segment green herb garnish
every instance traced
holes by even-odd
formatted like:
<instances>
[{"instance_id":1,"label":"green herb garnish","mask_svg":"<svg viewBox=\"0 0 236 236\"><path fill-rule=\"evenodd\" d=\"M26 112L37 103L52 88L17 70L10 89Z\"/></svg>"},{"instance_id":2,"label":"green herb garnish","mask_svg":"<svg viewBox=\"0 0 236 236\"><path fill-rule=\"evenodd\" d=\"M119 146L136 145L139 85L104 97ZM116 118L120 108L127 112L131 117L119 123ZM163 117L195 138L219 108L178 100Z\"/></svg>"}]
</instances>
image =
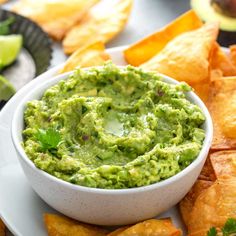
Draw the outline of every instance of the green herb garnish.
<instances>
[{"instance_id":1,"label":"green herb garnish","mask_svg":"<svg viewBox=\"0 0 236 236\"><path fill-rule=\"evenodd\" d=\"M230 218L226 221L226 222L223 228L222 229L223 236L229 236L233 234L236 234L236 219Z\"/></svg>"},{"instance_id":2,"label":"green herb garnish","mask_svg":"<svg viewBox=\"0 0 236 236\"><path fill-rule=\"evenodd\" d=\"M230 218L226 221L226 222L223 228L221 229L222 233L222 234L219 235L228 236L235 236L236 234L236 219ZM207 232L207 236L218 236L217 231L215 227L213 227Z\"/></svg>"},{"instance_id":3,"label":"green herb garnish","mask_svg":"<svg viewBox=\"0 0 236 236\"><path fill-rule=\"evenodd\" d=\"M48 128L47 130L39 129L37 133L36 132L36 137L40 143L42 150L44 151L48 150L49 151L54 151L58 146L61 142L61 136L58 130L54 128Z\"/></svg>"},{"instance_id":4,"label":"green herb garnish","mask_svg":"<svg viewBox=\"0 0 236 236\"><path fill-rule=\"evenodd\" d=\"M14 17L10 17L4 21L0 22L0 35L5 35L9 34L9 28L10 26L14 21L15 20Z\"/></svg>"},{"instance_id":5,"label":"green herb garnish","mask_svg":"<svg viewBox=\"0 0 236 236\"><path fill-rule=\"evenodd\" d=\"M217 236L217 231L215 227L214 227L210 228L210 229L207 234L207 236Z\"/></svg>"}]
</instances>

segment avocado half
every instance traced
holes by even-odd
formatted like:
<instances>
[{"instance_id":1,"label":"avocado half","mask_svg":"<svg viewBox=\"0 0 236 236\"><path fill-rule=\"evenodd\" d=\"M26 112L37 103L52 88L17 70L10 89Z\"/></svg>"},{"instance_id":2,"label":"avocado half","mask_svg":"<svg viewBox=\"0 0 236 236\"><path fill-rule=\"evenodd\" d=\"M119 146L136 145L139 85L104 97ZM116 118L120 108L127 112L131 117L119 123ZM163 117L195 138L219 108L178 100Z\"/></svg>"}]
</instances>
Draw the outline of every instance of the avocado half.
<instances>
[{"instance_id":1,"label":"avocado half","mask_svg":"<svg viewBox=\"0 0 236 236\"><path fill-rule=\"evenodd\" d=\"M214 21L214 22L218 21L220 25L220 29L221 29L219 36L218 41L222 46L228 46L234 44L236 44L236 0L191 0L191 5L193 9L194 9L196 13L203 21L208 22Z\"/></svg>"}]
</instances>

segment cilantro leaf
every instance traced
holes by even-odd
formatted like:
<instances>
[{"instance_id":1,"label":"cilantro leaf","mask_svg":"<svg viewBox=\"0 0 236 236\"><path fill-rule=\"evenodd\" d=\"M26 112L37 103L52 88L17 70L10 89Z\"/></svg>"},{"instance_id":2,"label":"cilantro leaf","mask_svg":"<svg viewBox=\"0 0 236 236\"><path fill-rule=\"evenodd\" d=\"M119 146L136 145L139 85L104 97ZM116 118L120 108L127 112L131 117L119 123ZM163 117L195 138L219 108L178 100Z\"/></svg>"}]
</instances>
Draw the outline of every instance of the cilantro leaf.
<instances>
[{"instance_id":1,"label":"cilantro leaf","mask_svg":"<svg viewBox=\"0 0 236 236\"><path fill-rule=\"evenodd\" d=\"M236 219L230 218L226 221L226 222L223 228L221 229L222 233L220 233L220 235L227 236L231 236L236 235ZM207 236L218 236L217 231L215 227L211 227L209 231L207 232Z\"/></svg>"},{"instance_id":2,"label":"cilantro leaf","mask_svg":"<svg viewBox=\"0 0 236 236\"><path fill-rule=\"evenodd\" d=\"M47 130L39 129L37 133L36 132L36 136L37 140L41 143L40 144L43 151L49 150L47 151L52 151L56 149L61 142L61 136L58 130L54 128L48 128Z\"/></svg>"},{"instance_id":3,"label":"cilantro leaf","mask_svg":"<svg viewBox=\"0 0 236 236\"><path fill-rule=\"evenodd\" d=\"M9 34L9 27L14 21L15 20L14 17L11 17L9 18L4 21L0 22L0 35L5 35Z\"/></svg>"},{"instance_id":4,"label":"cilantro leaf","mask_svg":"<svg viewBox=\"0 0 236 236\"><path fill-rule=\"evenodd\" d=\"M217 236L217 232L215 227L211 227L209 231L207 232L207 236Z\"/></svg>"},{"instance_id":5,"label":"cilantro leaf","mask_svg":"<svg viewBox=\"0 0 236 236\"><path fill-rule=\"evenodd\" d=\"M230 218L226 221L226 222L223 228L222 229L223 236L229 236L236 233L236 219Z\"/></svg>"}]
</instances>

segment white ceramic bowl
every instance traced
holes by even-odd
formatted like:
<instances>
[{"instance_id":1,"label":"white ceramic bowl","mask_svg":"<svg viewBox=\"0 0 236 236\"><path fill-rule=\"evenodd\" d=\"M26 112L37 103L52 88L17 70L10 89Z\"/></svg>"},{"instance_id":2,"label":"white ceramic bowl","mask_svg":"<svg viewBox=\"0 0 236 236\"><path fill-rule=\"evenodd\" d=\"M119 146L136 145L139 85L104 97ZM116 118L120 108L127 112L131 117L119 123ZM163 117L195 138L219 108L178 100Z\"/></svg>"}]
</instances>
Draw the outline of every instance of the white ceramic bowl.
<instances>
[{"instance_id":1,"label":"white ceramic bowl","mask_svg":"<svg viewBox=\"0 0 236 236\"><path fill-rule=\"evenodd\" d=\"M117 225L128 224L154 217L160 213L165 211L179 202L189 190L197 178L202 168L208 153L211 144L213 132L212 121L207 109L203 103L193 92L189 92L188 99L199 106L202 110L206 118L205 124L203 126L206 133L206 137L201 151L198 157L189 166L179 173L172 177L163 181L147 186L137 188L117 190L110 190L85 187L72 184L59 179L35 167L34 163L29 159L21 145L22 139L22 131L24 128L23 115L27 101L35 99L40 99L45 90L63 79L67 78L70 73L66 73L47 80L39 85L33 90L28 92L21 101L16 109L12 123L12 139L22 167L26 176L32 187L43 200L58 211L68 216L81 221L101 225ZM164 81L170 83L176 84L178 82L164 75Z\"/></svg>"}]
</instances>

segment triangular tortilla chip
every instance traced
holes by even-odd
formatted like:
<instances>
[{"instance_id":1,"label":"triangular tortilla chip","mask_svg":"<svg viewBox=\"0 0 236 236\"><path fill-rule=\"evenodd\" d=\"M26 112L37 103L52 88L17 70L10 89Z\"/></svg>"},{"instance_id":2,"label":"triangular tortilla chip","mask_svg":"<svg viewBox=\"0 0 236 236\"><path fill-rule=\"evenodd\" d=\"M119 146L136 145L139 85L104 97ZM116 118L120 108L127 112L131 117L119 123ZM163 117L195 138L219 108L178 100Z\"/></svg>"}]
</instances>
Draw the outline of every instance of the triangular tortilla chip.
<instances>
[{"instance_id":1,"label":"triangular tortilla chip","mask_svg":"<svg viewBox=\"0 0 236 236\"><path fill-rule=\"evenodd\" d=\"M236 150L231 150L229 151L222 151L216 152L210 155L210 159L216 176L218 179L222 176L229 176L236 177Z\"/></svg>"},{"instance_id":2,"label":"triangular tortilla chip","mask_svg":"<svg viewBox=\"0 0 236 236\"><path fill-rule=\"evenodd\" d=\"M132 236L136 235L148 236L181 236L182 234L181 230L176 228L172 223L171 219L169 218L167 219L159 219L161 220L153 219L147 220L134 225L123 231L119 234L117 235L120 236Z\"/></svg>"},{"instance_id":3,"label":"triangular tortilla chip","mask_svg":"<svg viewBox=\"0 0 236 236\"><path fill-rule=\"evenodd\" d=\"M141 65L142 68L147 70L156 71L167 75L179 81L184 81L190 84L190 85L199 83L205 81L209 78L209 62L208 60L213 46L218 34L218 23L208 23L198 29L190 32L188 32L180 35L167 44L165 48L159 53L154 57L145 63Z\"/></svg>"},{"instance_id":4,"label":"triangular tortilla chip","mask_svg":"<svg viewBox=\"0 0 236 236\"><path fill-rule=\"evenodd\" d=\"M226 178L218 180L210 187L200 194L196 200L193 208L190 214L190 219L188 227L188 236L195 236L197 235L202 236L206 236L208 231L211 227L222 228L229 217L230 218L236 218L236 180L235 176L230 178Z\"/></svg>"},{"instance_id":5,"label":"triangular tortilla chip","mask_svg":"<svg viewBox=\"0 0 236 236\"><path fill-rule=\"evenodd\" d=\"M214 134L211 149L213 150L236 149L236 77L222 77L220 80L219 78L211 83L211 93L209 101L207 105L213 120Z\"/></svg>"},{"instance_id":6,"label":"triangular tortilla chip","mask_svg":"<svg viewBox=\"0 0 236 236\"><path fill-rule=\"evenodd\" d=\"M73 70L78 66L82 68L85 67L95 66L99 66L103 65L105 61L109 60L110 58L109 54L106 53L105 50L104 44L101 42L96 42L92 44L79 49L72 54L67 60L64 66L59 73L64 73Z\"/></svg>"},{"instance_id":7,"label":"triangular tortilla chip","mask_svg":"<svg viewBox=\"0 0 236 236\"><path fill-rule=\"evenodd\" d=\"M177 36L181 34L198 28L202 26L202 22L193 10L190 10L179 17L166 26L162 28L156 32L148 36L143 39L132 45L124 51L124 57L128 63L134 66L138 66L142 64L150 59L158 53L165 47L167 43Z\"/></svg>"},{"instance_id":8,"label":"triangular tortilla chip","mask_svg":"<svg viewBox=\"0 0 236 236\"><path fill-rule=\"evenodd\" d=\"M189 224L190 216L195 202L199 195L202 193L213 184L213 181L199 180L197 180L186 196L182 199L179 205L180 207L180 211L185 224L187 227Z\"/></svg>"},{"instance_id":9,"label":"triangular tortilla chip","mask_svg":"<svg viewBox=\"0 0 236 236\"><path fill-rule=\"evenodd\" d=\"M111 1L109 0L105 0L93 7L88 13L83 20L71 29L67 34L64 40L63 39L63 44L64 52L68 54L72 53L79 48L83 47L87 44L97 40L101 41L105 43L107 42L117 35L124 27L129 17L132 7L133 0L115 0Z\"/></svg>"},{"instance_id":10,"label":"triangular tortilla chip","mask_svg":"<svg viewBox=\"0 0 236 236\"><path fill-rule=\"evenodd\" d=\"M222 70L218 69L213 69L215 70L210 70L209 77L205 80L199 83L193 84L191 84L192 87L194 91L201 99L205 104L208 104L210 95L211 93L211 82L218 80L222 78Z\"/></svg>"},{"instance_id":11,"label":"triangular tortilla chip","mask_svg":"<svg viewBox=\"0 0 236 236\"><path fill-rule=\"evenodd\" d=\"M105 230L102 228L87 224L82 223L66 217L52 214L44 214L44 219L48 233L48 236L99 236L104 236L107 234L107 230Z\"/></svg>"},{"instance_id":12,"label":"triangular tortilla chip","mask_svg":"<svg viewBox=\"0 0 236 236\"><path fill-rule=\"evenodd\" d=\"M216 43L215 44L213 48L211 56L209 62L210 60L210 66L211 70L217 69L222 71L223 76L232 76L236 75L236 68L235 66L230 59L223 51L220 46Z\"/></svg>"},{"instance_id":13,"label":"triangular tortilla chip","mask_svg":"<svg viewBox=\"0 0 236 236\"><path fill-rule=\"evenodd\" d=\"M37 23L52 37L57 40L61 40L64 36L67 31L84 16L88 9L98 2L100 0L85 0L87 1L81 0L52 0L54 1L42 0L37 1L35 0L21 0L13 6L13 11L17 12L17 13L27 17L31 19Z\"/></svg>"}]
</instances>

